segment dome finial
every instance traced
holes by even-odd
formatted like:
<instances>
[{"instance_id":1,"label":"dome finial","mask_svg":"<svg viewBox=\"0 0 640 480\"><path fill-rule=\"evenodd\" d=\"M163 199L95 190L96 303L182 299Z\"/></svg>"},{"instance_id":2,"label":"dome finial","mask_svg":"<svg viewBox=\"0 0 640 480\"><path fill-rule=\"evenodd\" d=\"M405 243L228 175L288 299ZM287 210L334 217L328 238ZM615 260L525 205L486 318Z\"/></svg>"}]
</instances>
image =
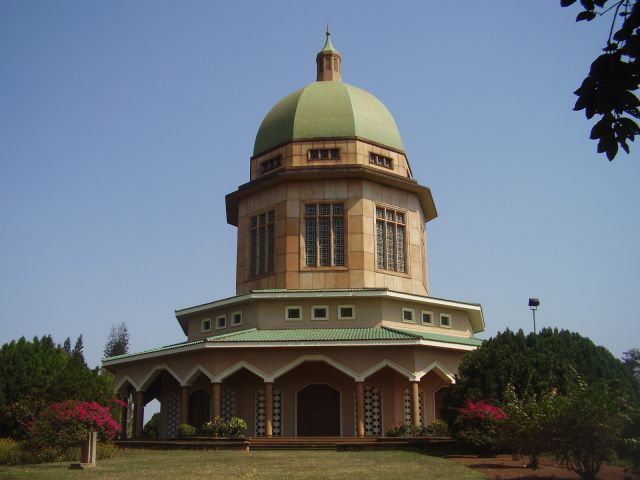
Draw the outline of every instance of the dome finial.
<instances>
[{"instance_id":1,"label":"dome finial","mask_svg":"<svg viewBox=\"0 0 640 480\"><path fill-rule=\"evenodd\" d=\"M326 39L324 47L317 55L316 61L317 63L317 81L341 81L341 64L342 58L340 54L333 46L331 42L331 32L329 27L329 23L327 23L326 32Z\"/></svg>"}]
</instances>

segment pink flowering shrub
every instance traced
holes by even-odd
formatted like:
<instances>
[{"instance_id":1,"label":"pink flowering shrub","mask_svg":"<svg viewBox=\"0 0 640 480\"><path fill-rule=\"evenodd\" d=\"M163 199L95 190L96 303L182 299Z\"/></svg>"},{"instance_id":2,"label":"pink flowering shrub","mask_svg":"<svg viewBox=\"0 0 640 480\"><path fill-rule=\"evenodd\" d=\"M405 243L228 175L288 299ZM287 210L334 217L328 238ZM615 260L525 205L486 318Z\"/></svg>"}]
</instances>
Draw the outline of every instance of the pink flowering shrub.
<instances>
[{"instance_id":1,"label":"pink flowering shrub","mask_svg":"<svg viewBox=\"0 0 640 480\"><path fill-rule=\"evenodd\" d=\"M456 439L472 447L482 454L489 454L494 453L499 449L500 439L500 423L508 417L501 408L484 400L473 401L468 399L463 407L457 409L458 415L454 422L454 435Z\"/></svg>"},{"instance_id":2,"label":"pink flowering shrub","mask_svg":"<svg viewBox=\"0 0 640 480\"><path fill-rule=\"evenodd\" d=\"M75 450L90 431L96 431L100 441L107 442L115 438L120 429L120 425L113 417L109 408L94 402L69 400L61 402L54 403L43 409L31 422L29 426L29 448L43 460L65 459L68 453Z\"/></svg>"},{"instance_id":3,"label":"pink flowering shrub","mask_svg":"<svg viewBox=\"0 0 640 480\"><path fill-rule=\"evenodd\" d=\"M500 407L494 405L484 400L480 400L476 402L467 399L465 406L457 410L463 415L468 418L476 418L480 420L494 419L495 420L503 420L507 418L507 416Z\"/></svg>"}]
</instances>

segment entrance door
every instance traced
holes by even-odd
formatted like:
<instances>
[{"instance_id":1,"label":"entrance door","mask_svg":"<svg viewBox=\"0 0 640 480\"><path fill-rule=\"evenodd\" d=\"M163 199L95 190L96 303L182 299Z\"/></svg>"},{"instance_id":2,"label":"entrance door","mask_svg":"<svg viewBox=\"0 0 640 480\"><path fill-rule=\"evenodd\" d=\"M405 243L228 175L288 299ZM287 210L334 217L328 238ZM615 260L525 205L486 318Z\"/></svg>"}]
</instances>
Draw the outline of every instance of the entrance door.
<instances>
[{"instance_id":1,"label":"entrance door","mask_svg":"<svg viewBox=\"0 0 640 480\"><path fill-rule=\"evenodd\" d=\"M197 428L201 427L205 423L209 421L210 417L210 396L205 390L197 390L191 394L189 400L189 423Z\"/></svg>"},{"instance_id":2,"label":"entrance door","mask_svg":"<svg viewBox=\"0 0 640 480\"><path fill-rule=\"evenodd\" d=\"M320 384L318 385L310 385L301 390L297 394L297 436L340 436L340 393L330 386Z\"/></svg>"}]
</instances>

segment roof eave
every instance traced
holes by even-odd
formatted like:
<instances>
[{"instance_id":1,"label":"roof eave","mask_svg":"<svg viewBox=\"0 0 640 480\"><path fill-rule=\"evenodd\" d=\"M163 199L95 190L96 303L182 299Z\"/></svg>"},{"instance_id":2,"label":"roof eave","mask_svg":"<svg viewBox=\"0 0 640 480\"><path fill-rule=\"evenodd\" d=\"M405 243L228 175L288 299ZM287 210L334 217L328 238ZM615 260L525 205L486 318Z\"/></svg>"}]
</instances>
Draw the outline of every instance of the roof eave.
<instances>
[{"instance_id":1,"label":"roof eave","mask_svg":"<svg viewBox=\"0 0 640 480\"><path fill-rule=\"evenodd\" d=\"M348 178L359 178L390 186L415 193L418 197L425 217L425 223L437 218L437 212L431 191L428 187L418 184L416 180L397 175L379 171L371 167L358 165L345 165L330 167L286 167L242 185L234 192L227 194L225 198L227 222L234 226L238 226L238 210L240 200L253 195L262 190L290 181L315 181L323 179Z\"/></svg>"},{"instance_id":2,"label":"roof eave","mask_svg":"<svg viewBox=\"0 0 640 480\"><path fill-rule=\"evenodd\" d=\"M151 359L177 355L193 351L209 349L268 348L309 348L364 347L415 346L425 346L450 350L465 351L475 350L477 346L421 339L386 340L349 340L327 341L256 341L238 342L202 341L197 343L169 349L131 354L120 358L102 360L102 367L108 370L119 365Z\"/></svg>"}]
</instances>

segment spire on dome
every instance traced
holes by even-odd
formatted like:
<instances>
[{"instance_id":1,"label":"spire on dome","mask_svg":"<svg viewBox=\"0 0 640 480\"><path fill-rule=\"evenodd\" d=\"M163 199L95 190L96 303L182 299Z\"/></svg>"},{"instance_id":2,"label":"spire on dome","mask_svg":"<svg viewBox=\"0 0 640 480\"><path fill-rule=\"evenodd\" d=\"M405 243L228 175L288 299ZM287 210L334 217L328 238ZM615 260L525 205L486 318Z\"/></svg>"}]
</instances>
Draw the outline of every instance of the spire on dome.
<instances>
[{"instance_id":1,"label":"spire on dome","mask_svg":"<svg viewBox=\"0 0 640 480\"><path fill-rule=\"evenodd\" d=\"M326 35L326 41L322 50L318 53L316 58L317 68L317 81L341 81L341 66L342 58L340 54L331 43L331 32L327 24Z\"/></svg>"}]
</instances>

